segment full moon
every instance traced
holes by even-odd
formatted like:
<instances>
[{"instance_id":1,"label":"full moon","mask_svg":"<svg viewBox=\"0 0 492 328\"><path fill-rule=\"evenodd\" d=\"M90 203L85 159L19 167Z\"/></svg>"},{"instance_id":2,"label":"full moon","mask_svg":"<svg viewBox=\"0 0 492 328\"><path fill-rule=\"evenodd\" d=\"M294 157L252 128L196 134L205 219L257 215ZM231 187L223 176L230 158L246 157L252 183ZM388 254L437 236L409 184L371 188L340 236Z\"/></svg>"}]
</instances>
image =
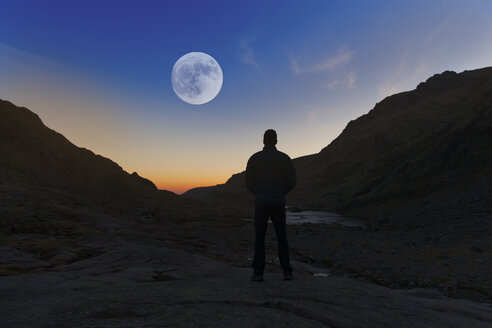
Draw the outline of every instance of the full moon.
<instances>
[{"instance_id":1,"label":"full moon","mask_svg":"<svg viewBox=\"0 0 492 328\"><path fill-rule=\"evenodd\" d=\"M202 52L191 52L178 59L173 68L171 78L173 89L177 96L182 100L190 104L197 105L205 104L215 98L220 91L223 83L223 76L221 68L217 61L209 55Z\"/></svg>"}]
</instances>

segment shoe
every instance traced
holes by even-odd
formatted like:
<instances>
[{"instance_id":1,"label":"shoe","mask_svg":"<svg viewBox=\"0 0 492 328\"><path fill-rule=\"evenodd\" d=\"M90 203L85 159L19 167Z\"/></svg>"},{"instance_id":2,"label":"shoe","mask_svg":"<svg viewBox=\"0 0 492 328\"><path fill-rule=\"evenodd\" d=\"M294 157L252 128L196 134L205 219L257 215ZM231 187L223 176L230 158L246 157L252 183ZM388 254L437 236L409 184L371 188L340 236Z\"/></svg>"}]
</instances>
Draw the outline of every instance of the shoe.
<instances>
[{"instance_id":1,"label":"shoe","mask_svg":"<svg viewBox=\"0 0 492 328\"><path fill-rule=\"evenodd\" d=\"M254 273L251 278L251 281L256 282L260 282L264 281L263 276L264 275L260 274Z\"/></svg>"},{"instance_id":2,"label":"shoe","mask_svg":"<svg viewBox=\"0 0 492 328\"><path fill-rule=\"evenodd\" d=\"M284 280L292 280L293 278L293 276L292 272L288 271L284 271L283 274Z\"/></svg>"}]
</instances>

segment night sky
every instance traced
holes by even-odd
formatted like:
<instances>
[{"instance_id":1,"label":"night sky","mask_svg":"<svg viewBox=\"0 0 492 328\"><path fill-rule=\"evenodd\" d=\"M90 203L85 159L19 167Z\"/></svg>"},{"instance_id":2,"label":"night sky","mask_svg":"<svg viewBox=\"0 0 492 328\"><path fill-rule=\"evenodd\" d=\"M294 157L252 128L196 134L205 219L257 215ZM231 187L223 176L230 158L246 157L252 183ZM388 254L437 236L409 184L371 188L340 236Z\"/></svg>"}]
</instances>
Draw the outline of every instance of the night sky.
<instances>
[{"instance_id":1,"label":"night sky","mask_svg":"<svg viewBox=\"0 0 492 328\"><path fill-rule=\"evenodd\" d=\"M415 88L418 83L437 73L449 70L458 72L492 65L492 1L431 1L214 1L46 1L0 0L0 97L36 112L47 126L61 133L78 146L88 148L115 161L130 173L134 171L151 180L160 188L181 192L193 187L223 183L233 174L244 170L249 156L262 148L262 133L269 128L277 129L279 139L278 148L293 158L318 152L338 136L349 121L367 112L387 95ZM178 57L193 51L205 52L215 58L222 68L224 79L222 90L214 100L203 105L190 105L180 100L173 91L171 84L171 70Z\"/></svg>"}]
</instances>

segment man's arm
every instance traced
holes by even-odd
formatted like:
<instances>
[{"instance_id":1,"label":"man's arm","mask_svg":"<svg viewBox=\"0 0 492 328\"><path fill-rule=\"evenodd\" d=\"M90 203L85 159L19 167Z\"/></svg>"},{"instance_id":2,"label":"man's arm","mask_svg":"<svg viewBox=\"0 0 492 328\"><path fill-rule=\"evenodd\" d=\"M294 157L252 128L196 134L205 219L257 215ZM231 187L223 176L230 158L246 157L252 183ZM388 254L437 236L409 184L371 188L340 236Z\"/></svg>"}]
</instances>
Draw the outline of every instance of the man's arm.
<instances>
[{"instance_id":1,"label":"man's arm","mask_svg":"<svg viewBox=\"0 0 492 328\"><path fill-rule=\"evenodd\" d=\"M296 185L296 179L297 181L295 168L293 162L290 158L288 158L287 165L286 188L287 186L286 194L293 190Z\"/></svg>"},{"instance_id":2,"label":"man's arm","mask_svg":"<svg viewBox=\"0 0 492 328\"><path fill-rule=\"evenodd\" d=\"M247 188L250 192L254 194L255 190L255 175L254 166L254 162L251 157L248 161L245 176L245 184Z\"/></svg>"}]
</instances>

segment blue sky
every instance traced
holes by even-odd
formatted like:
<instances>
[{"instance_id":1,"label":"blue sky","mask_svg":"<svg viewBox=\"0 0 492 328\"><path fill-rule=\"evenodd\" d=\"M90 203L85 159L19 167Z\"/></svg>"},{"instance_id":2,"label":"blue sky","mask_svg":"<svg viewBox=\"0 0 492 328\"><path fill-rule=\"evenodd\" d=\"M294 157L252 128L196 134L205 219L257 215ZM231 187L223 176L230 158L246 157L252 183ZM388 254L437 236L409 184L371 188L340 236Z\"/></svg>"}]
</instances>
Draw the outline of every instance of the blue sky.
<instances>
[{"instance_id":1,"label":"blue sky","mask_svg":"<svg viewBox=\"0 0 492 328\"><path fill-rule=\"evenodd\" d=\"M261 147L261 135L266 128L275 128L279 135L279 149L294 157L318 152L335 138L350 120L368 112L376 103L391 94L415 88L418 83L443 70L463 71L492 65L492 1L423 1L89 1L44 1L2 0L0 15L0 97L29 108L40 115L44 122L79 146L88 148L119 163L128 172L134 171L153 180L158 186L180 192L192 186L222 183L232 174L243 170L248 157ZM221 92L213 101L198 107L184 103L173 92L170 79L172 66L179 57L191 51L200 51L212 55L222 67L224 82Z\"/></svg>"}]
</instances>

